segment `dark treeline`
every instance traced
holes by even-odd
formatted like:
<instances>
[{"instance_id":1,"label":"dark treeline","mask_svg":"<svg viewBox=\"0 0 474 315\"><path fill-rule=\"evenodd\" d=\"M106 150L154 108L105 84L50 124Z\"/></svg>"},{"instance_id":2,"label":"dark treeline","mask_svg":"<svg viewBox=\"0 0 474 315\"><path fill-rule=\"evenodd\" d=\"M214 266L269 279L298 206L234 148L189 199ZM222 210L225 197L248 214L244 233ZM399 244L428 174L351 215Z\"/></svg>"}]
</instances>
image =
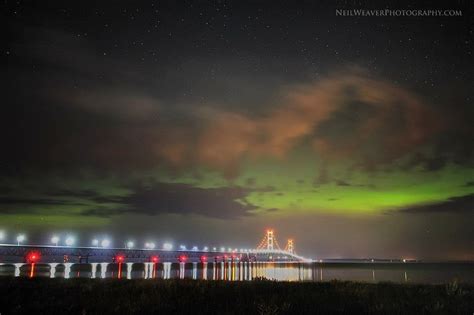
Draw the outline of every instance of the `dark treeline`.
<instances>
[{"instance_id":1,"label":"dark treeline","mask_svg":"<svg viewBox=\"0 0 474 315\"><path fill-rule=\"evenodd\" d=\"M184 314L418 314L471 314L474 310L474 286L455 283L443 285L414 285L387 283L372 284L368 283L344 282L311 283L301 282L278 282L263 280L247 282L203 281L187 280L168 280L60 279L1 277L0 282L0 296L1 314Z\"/></svg>"}]
</instances>

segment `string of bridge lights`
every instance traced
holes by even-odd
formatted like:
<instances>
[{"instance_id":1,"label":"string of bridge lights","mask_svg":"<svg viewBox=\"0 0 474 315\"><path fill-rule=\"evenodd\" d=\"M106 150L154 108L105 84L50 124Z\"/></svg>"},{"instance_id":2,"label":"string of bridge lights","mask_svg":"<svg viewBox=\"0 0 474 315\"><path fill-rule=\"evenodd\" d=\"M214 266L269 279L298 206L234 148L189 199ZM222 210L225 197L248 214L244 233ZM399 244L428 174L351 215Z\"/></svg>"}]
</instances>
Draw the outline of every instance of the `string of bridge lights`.
<instances>
[{"instance_id":1,"label":"string of bridge lights","mask_svg":"<svg viewBox=\"0 0 474 315\"><path fill-rule=\"evenodd\" d=\"M220 247L221 248L204 246L200 250L198 246L194 246L188 249L186 245L179 245L177 250L182 251L201 251L240 252L248 252L252 250L248 249L244 249ZM75 237L69 235L62 239L59 235L53 235L50 239L50 244L47 245L59 247L63 246L70 247L74 246L77 242ZM137 247L135 241L129 240L124 243L124 248L129 249L135 249L153 250L158 249L156 243L149 241L145 242L143 248ZM91 240L91 248L110 248L112 243L111 238L103 238L101 239L95 238ZM17 234L15 240L17 246L25 245L27 238L25 234ZM167 242L162 244L161 250L169 251L174 250L174 244ZM0 231L0 242L5 242L7 238L5 231Z\"/></svg>"}]
</instances>

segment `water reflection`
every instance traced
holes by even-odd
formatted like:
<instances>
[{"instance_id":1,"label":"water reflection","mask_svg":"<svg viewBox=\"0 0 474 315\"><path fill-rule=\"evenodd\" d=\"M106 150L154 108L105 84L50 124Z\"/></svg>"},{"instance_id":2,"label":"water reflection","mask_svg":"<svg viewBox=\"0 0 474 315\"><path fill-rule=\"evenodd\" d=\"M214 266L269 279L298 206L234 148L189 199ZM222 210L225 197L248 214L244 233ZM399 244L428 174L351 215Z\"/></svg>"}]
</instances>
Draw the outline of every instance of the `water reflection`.
<instances>
[{"instance_id":1,"label":"water reflection","mask_svg":"<svg viewBox=\"0 0 474 315\"><path fill-rule=\"evenodd\" d=\"M474 283L474 264L470 263L430 264L425 263L407 264L369 264L291 263L257 262L241 262L229 261L231 262L173 263L168 262L160 263L151 262L139 263L93 263L89 264L57 263L43 264L39 263L31 264L18 263L14 264L0 264L0 276L66 278L92 278L145 279L169 279L173 278L182 279L186 278L193 279L239 281L246 281L258 279L268 279L284 281L329 281L334 279L343 280L373 282L387 281L413 283L443 283L450 282L456 279L463 282Z\"/></svg>"}]
</instances>

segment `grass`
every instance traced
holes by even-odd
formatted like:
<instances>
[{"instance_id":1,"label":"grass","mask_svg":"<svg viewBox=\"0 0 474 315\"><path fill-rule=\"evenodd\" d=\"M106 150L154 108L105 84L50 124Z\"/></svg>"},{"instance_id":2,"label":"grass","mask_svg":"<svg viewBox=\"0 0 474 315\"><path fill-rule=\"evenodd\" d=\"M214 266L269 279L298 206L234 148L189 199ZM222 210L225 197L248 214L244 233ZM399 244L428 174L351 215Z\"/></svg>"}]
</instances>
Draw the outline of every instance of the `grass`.
<instances>
[{"instance_id":1,"label":"grass","mask_svg":"<svg viewBox=\"0 0 474 315\"><path fill-rule=\"evenodd\" d=\"M247 282L237 282L182 280L127 280L105 279L68 279L20 278L2 277L0 281L0 314L7 314L192 314L474 314L474 286L455 283L444 285L414 285L387 283L376 284L338 281L322 283L298 282L278 282L262 280Z\"/></svg>"}]
</instances>

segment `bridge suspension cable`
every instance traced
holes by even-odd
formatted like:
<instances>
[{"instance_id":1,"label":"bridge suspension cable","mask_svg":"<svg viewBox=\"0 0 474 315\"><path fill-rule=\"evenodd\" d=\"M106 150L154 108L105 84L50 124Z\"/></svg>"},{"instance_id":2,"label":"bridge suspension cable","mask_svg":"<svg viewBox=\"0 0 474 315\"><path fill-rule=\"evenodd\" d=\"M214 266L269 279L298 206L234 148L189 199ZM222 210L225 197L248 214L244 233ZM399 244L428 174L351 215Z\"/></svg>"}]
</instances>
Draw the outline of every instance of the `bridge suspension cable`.
<instances>
[{"instance_id":1,"label":"bridge suspension cable","mask_svg":"<svg viewBox=\"0 0 474 315\"><path fill-rule=\"evenodd\" d=\"M261 241L257 247L258 250L281 250L281 249L276 238L273 230L269 228Z\"/></svg>"},{"instance_id":2,"label":"bridge suspension cable","mask_svg":"<svg viewBox=\"0 0 474 315\"><path fill-rule=\"evenodd\" d=\"M278 242L273 229L268 229L256 249L259 250L273 251L276 250L280 251L282 250ZM292 239L288 239L287 243L283 251L293 254L295 254L294 245L294 240Z\"/></svg>"},{"instance_id":3,"label":"bridge suspension cable","mask_svg":"<svg viewBox=\"0 0 474 315\"><path fill-rule=\"evenodd\" d=\"M293 239L288 239L287 245L286 246L284 250L288 252L293 254L294 252L294 244Z\"/></svg>"}]
</instances>

